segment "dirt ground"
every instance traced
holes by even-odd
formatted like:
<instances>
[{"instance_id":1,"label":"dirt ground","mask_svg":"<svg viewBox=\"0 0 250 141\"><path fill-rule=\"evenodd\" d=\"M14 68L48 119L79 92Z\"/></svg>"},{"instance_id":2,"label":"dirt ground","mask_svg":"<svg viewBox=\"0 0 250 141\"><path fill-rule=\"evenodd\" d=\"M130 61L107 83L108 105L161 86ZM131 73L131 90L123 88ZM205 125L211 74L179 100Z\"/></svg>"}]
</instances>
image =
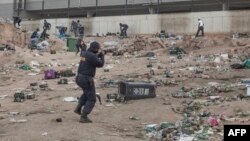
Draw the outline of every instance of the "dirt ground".
<instances>
[{"instance_id":1,"label":"dirt ground","mask_svg":"<svg viewBox=\"0 0 250 141\"><path fill-rule=\"evenodd\" d=\"M31 51L26 48L17 48L14 54L6 56L4 52L0 52L1 57L0 92L0 130L0 141L135 141L146 140L146 133L144 129L147 124L158 124L165 121L174 123L183 119L183 114L174 112L173 109L178 108L185 108L185 102L194 100L191 98L175 98L171 95L177 92L181 87L192 88L196 88L205 86L210 82L217 82L223 84L231 84L240 83L242 78L250 78L250 74L248 69L235 70L230 68L230 65L234 63L241 63L239 57L244 49L250 45L250 39L232 39L227 35L221 35L216 37L212 36L195 39L187 39L183 41L168 40L166 39L162 42L166 47L159 45L156 47L150 46L154 44L146 44L144 49L132 55L128 54L120 56L112 56L112 52L106 55L106 63L104 67L110 68L110 72L104 72L103 68L97 70L97 74L95 78L97 92L101 95L103 102L102 106L97 102L95 107L89 117L94 121L90 124L83 124L79 123L79 116L72 112L78 102L64 102L63 97L78 97L82 94L81 90L76 88L73 77L67 78L72 83L65 85L57 85L58 79L50 80L42 80L44 76L43 71L49 68L60 69L72 68L75 73L79 62L79 57L73 52L67 52L59 49L55 55L45 52ZM137 81L156 81L161 79L165 81L175 80L176 85L160 85L156 87L156 98L137 100L132 100L125 103L113 102L113 106L108 106L106 95L110 93L117 93L118 87L112 87L106 88L101 86L103 79L108 80L121 80L122 76L128 76ZM236 117L236 113L249 111L250 104L248 97L241 100L225 101L219 104L213 104L209 106L203 106L202 109L208 111L217 116L221 115L232 118ZM46 81L52 90L46 91L35 91L36 98L32 100L27 100L21 103L13 102L13 96L17 88L28 88L31 82L36 82L40 83ZM40 70L38 74L30 76L31 71L20 70L16 64L17 60L23 60L28 65L32 60L43 64L48 64L56 61L59 65L52 67L38 67ZM196 59L200 56L225 54L226 53L233 56L232 58L218 63L204 62ZM175 56L168 55L168 46L173 42L184 47L188 54L179 59ZM121 40L115 37L91 37L84 39L87 41L96 40L101 42L115 40L124 45L139 38L137 37ZM210 78L194 77L190 77L191 73L187 68L192 66L212 67L206 71L202 73ZM244 89L228 92L215 93L215 95L223 97L223 98L236 96L240 94L246 95L246 88ZM157 61L153 62L146 57L137 58L136 55L145 53L149 51L155 52ZM220 127L224 124L231 123L250 124L249 116L232 122L226 121L220 123ZM172 78L166 78L164 74L165 70L175 71ZM146 66L151 62L156 75L149 75L150 68ZM12 123L11 119L19 120L24 119L28 121L22 123ZM137 120L131 120L129 116L135 116L140 118ZM207 99L207 97L200 97L195 100L202 100ZM56 118L62 118L62 122L56 122ZM238 42L247 44L243 46L237 45ZM227 68L227 71L221 71L218 68ZM151 38L143 38L148 42ZM219 138L213 140L221 140ZM140 77L135 77L136 74ZM216 134L211 137L216 137Z\"/></svg>"}]
</instances>

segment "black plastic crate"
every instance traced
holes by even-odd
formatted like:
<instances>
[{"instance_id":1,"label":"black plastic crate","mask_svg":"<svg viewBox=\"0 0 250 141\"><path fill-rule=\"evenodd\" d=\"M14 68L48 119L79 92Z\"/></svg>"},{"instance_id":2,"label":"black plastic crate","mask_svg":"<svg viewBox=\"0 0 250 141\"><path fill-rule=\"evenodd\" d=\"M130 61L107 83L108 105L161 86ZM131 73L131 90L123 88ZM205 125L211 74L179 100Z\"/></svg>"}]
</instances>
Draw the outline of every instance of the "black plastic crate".
<instances>
[{"instance_id":1,"label":"black plastic crate","mask_svg":"<svg viewBox=\"0 0 250 141\"><path fill-rule=\"evenodd\" d=\"M118 92L122 97L123 95L126 100L141 99L148 98L152 98L156 96L155 92L156 90L156 85L153 83L136 82L120 82L119 84L118 91Z\"/></svg>"}]
</instances>

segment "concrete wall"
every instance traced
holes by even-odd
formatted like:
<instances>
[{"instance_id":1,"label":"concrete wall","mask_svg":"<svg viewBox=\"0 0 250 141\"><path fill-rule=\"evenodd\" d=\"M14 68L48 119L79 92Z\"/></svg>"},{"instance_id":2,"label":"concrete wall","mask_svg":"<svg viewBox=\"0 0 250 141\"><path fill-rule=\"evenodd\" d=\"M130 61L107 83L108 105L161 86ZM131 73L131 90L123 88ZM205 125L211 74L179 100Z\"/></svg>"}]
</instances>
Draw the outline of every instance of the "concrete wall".
<instances>
[{"instance_id":1,"label":"concrete wall","mask_svg":"<svg viewBox=\"0 0 250 141\"><path fill-rule=\"evenodd\" d=\"M94 35L97 33L101 34L105 34L108 32L119 32L119 24L120 22L129 24L128 34L154 34L162 30L169 32L178 33L190 33L194 34L197 29L197 19L200 18L204 21L206 33L220 33L243 32L250 32L250 10L246 11L232 11L210 12L184 13L174 14L152 15L146 15L124 16L116 16L104 17L86 18L80 19L81 23L85 26L86 31L85 33L89 35ZM73 19L51 19L47 20L52 24L52 28L51 33L57 33L55 26L60 26L62 25L70 27L70 24ZM38 27L42 27L43 21L30 21L23 23L23 28L29 30L33 30Z\"/></svg>"},{"instance_id":2,"label":"concrete wall","mask_svg":"<svg viewBox=\"0 0 250 141\"><path fill-rule=\"evenodd\" d=\"M7 18L12 18L13 14L13 4L12 0L1 0L0 5L0 17Z\"/></svg>"}]
</instances>

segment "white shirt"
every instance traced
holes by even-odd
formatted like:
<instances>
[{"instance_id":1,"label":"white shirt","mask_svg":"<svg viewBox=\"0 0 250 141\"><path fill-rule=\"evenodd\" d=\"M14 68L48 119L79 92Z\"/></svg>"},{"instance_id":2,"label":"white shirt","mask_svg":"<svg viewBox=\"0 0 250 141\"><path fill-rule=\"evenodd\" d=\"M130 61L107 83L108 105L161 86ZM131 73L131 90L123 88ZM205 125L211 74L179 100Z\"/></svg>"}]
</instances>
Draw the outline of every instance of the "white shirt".
<instances>
[{"instance_id":1,"label":"white shirt","mask_svg":"<svg viewBox=\"0 0 250 141\"><path fill-rule=\"evenodd\" d=\"M199 20L198 24L199 22L198 26L200 27L203 27L204 25L203 21L201 20Z\"/></svg>"}]
</instances>

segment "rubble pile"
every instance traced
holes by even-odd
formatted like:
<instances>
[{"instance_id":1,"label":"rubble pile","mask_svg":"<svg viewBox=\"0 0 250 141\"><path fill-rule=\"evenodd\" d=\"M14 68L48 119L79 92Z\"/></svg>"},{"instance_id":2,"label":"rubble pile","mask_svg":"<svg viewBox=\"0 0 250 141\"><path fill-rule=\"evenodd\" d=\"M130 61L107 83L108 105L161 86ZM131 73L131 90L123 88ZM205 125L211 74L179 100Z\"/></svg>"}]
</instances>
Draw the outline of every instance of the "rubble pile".
<instances>
[{"instance_id":1,"label":"rubble pile","mask_svg":"<svg viewBox=\"0 0 250 141\"><path fill-rule=\"evenodd\" d=\"M152 37L147 37L139 36L132 39L124 39L127 40L120 43L116 41L108 41L104 42L104 48L103 50L108 53L109 52L113 54L115 56L124 55L122 54L128 53L134 55L135 55L135 52L146 51L154 50L162 48L166 48L166 46L161 39L157 39Z\"/></svg>"},{"instance_id":2,"label":"rubble pile","mask_svg":"<svg viewBox=\"0 0 250 141\"><path fill-rule=\"evenodd\" d=\"M27 42L27 35L26 33L19 30L16 30L14 26L13 25L13 24L2 22L0 22L0 47L2 43L3 44L6 44L10 46L11 48L15 48L16 46L19 47L24 48L26 46Z\"/></svg>"},{"instance_id":3,"label":"rubble pile","mask_svg":"<svg viewBox=\"0 0 250 141\"><path fill-rule=\"evenodd\" d=\"M66 51L67 50L67 46L65 41L62 40L55 37L53 38L49 38L48 43L49 41L50 46L50 50L51 49L58 51L62 51L62 50Z\"/></svg>"}]
</instances>

